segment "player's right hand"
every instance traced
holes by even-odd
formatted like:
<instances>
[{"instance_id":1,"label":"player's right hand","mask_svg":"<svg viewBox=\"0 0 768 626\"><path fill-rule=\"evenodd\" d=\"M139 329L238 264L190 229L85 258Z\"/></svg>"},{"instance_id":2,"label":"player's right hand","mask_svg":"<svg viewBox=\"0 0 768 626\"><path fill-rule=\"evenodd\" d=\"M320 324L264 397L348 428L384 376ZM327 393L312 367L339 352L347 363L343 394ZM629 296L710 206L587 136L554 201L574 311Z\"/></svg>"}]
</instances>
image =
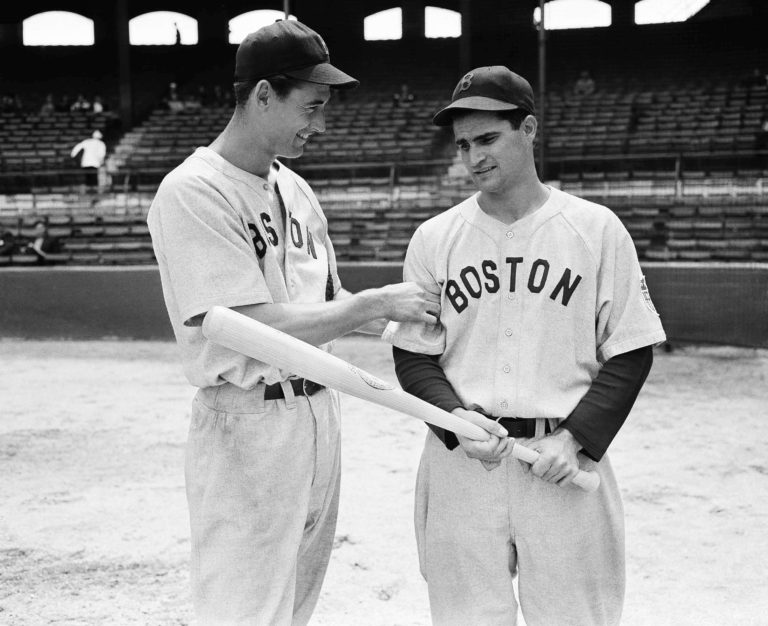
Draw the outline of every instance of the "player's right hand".
<instances>
[{"instance_id":1,"label":"player's right hand","mask_svg":"<svg viewBox=\"0 0 768 626\"><path fill-rule=\"evenodd\" d=\"M385 311L384 317L392 321L405 322L422 322L433 325L439 321L440 311L440 294L432 294L416 283L412 282L404 282L384 286L380 290Z\"/></svg>"},{"instance_id":2,"label":"player's right hand","mask_svg":"<svg viewBox=\"0 0 768 626\"><path fill-rule=\"evenodd\" d=\"M476 441L457 434L457 438L466 455L471 458L480 460L488 470L494 469L502 459L511 454L514 444L514 439L508 437L507 431L497 422L486 417L478 412L457 408L452 413L484 429L491 435L487 441Z\"/></svg>"}]
</instances>

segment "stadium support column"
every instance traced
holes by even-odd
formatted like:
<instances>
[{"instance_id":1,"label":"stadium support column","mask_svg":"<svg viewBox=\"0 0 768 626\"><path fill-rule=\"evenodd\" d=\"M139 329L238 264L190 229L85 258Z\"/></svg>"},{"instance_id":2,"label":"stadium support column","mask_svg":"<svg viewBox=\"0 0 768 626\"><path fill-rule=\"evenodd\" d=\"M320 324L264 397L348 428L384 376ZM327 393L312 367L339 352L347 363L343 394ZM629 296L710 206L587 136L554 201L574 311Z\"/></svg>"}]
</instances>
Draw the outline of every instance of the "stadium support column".
<instances>
[{"instance_id":1,"label":"stadium support column","mask_svg":"<svg viewBox=\"0 0 768 626\"><path fill-rule=\"evenodd\" d=\"M19 48L23 47L23 34L22 21L12 23L0 23L0 48Z\"/></svg>"},{"instance_id":2,"label":"stadium support column","mask_svg":"<svg viewBox=\"0 0 768 626\"><path fill-rule=\"evenodd\" d=\"M546 39L545 16L545 0L540 0L539 4L540 10L540 17L537 25L538 31L538 70L539 92L537 111L538 123L539 177L542 181L546 181L546 102L545 98L546 92Z\"/></svg>"},{"instance_id":3,"label":"stadium support column","mask_svg":"<svg viewBox=\"0 0 768 626\"><path fill-rule=\"evenodd\" d=\"M461 0L460 4L461 22L461 33L459 45L459 70L458 74L462 74L468 71L473 67L472 62L472 47L471 43L472 33L472 15L471 0Z\"/></svg>"},{"instance_id":4,"label":"stadium support column","mask_svg":"<svg viewBox=\"0 0 768 626\"><path fill-rule=\"evenodd\" d=\"M635 0L619 0L611 3L611 27L620 29L634 26L634 22Z\"/></svg>"},{"instance_id":5,"label":"stadium support column","mask_svg":"<svg viewBox=\"0 0 768 626\"><path fill-rule=\"evenodd\" d=\"M129 31L128 14L126 4L127 0L117 0L115 4L115 23L118 60L118 69L120 112L120 116L123 132L127 131L132 125L132 95L131 84Z\"/></svg>"}]
</instances>

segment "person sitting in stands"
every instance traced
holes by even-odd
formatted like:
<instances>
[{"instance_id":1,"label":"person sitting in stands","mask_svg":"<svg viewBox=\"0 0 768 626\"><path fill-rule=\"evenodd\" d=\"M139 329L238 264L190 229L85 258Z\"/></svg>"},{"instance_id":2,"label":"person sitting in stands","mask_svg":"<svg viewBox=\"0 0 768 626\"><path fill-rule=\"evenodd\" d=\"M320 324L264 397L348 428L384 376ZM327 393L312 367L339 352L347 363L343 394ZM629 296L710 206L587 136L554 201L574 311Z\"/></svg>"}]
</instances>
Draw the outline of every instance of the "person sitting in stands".
<instances>
[{"instance_id":1,"label":"person sitting in stands","mask_svg":"<svg viewBox=\"0 0 768 626\"><path fill-rule=\"evenodd\" d=\"M33 253L37 258L37 264L44 265L52 263L50 255L61 251L61 243L59 239L50 235L48 231L47 224L44 220L37 220L34 225L34 235L32 239L26 246L27 251Z\"/></svg>"},{"instance_id":2,"label":"person sitting in stands","mask_svg":"<svg viewBox=\"0 0 768 626\"><path fill-rule=\"evenodd\" d=\"M103 112L104 108L102 100L100 96L96 95L93 102L91 110L92 114L98 114Z\"/></svg>"},{"instance_id":3,"label":"person sitting in stands","mask_svg":"<svg viewBox=\"0 0 768 626\"><path fill-rule=\"evenodd\" d=\"M52 114L55 110L53 95L49 93L47 94L44 102L41 106L39 113L42 115L47 115Z\"/></svg>"},{"instance_id":4,"label":"person sitting in stands","mask_svg":"<svg viewBox=\"0 0 768 626\"><path fill-rule=\"evenodd\" d=\"M80 93L70 107L70 111L91 111L91 103Z\"/></svg>"},{"instance_id":5,"label":"person sitting in stands","mask_svg":"<svg viewBox=\"0 0 768 626\"><path fill-rule=\"evenodd\" d=\"M402 106L407 106L415 100L415 96L410 90L407 83L401 83L400 91L393 94L393 103L395 107Z\"/></svg>"},{"instance_id":6,"label":"person sitting in stands","mask_svg":"<svg viewBox=\"0 0 768 626\"><path fill-rule=\"evenodd\" d=\"M578 96L583 96L592 94L595 90L595 82L588 71L585 70L581 72L579 77L574 86L574 94Z\"/></svg>"},{"instance_id":7,"label":"person sitting in stands","mask_svg":"<svg viewBox=\"0 0 768 626\"><path fill-rule=\"evenodd\" d=\"M10 257L13 253L16 243L16 237L12 232L5 230L0 230L0 257Z\"/></svg>"}]
</instances>

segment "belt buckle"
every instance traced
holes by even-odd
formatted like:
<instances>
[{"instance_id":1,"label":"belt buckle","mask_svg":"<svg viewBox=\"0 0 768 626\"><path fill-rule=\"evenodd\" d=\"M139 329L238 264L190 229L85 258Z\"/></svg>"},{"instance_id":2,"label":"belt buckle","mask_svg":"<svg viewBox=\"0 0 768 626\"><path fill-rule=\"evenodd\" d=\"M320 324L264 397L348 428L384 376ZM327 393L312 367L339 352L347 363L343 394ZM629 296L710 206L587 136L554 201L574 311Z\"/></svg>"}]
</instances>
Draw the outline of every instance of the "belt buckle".
<instances>
[{"instance_id":1,"label":"belt buckle","mask_svg":"<svg viewBox=\"0 0 768 626\"><path fill-rule=\"evenodd\" d=\"M322 390L324 386L317 383L308 379L304 379L303 383L303 387L305 395L309 397Z\"/></svg>"}]
</instances>

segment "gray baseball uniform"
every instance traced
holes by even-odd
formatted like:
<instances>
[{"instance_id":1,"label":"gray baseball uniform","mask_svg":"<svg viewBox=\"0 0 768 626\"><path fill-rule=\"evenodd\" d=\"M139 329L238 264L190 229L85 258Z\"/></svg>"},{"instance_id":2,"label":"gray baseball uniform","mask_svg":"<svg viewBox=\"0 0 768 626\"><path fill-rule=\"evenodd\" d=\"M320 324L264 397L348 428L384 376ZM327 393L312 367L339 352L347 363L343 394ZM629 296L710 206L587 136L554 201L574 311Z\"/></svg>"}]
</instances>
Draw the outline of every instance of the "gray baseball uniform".
<instances>
[{"instance_id":1,"label":"gray baseball uniform","mask_svg":"<svg viewBox=\"0 0 768 626\"><path fill-rule=\"evenodd\" d=\"M573 411L608 358L663 341L666 336L649 297L631 238L616 216L606 208L553 189L544 206L508 226L481 211L476 195L421 225L409 244L403 275L441 297L441 325L434 327L416 324L390 324L384 338L406 351L440 355L440 364L465 408L481 410L492 416L563 419ZM417 484L416 525L422 571L427 578L434 621L440 624L513 624L517 609L511 582L519 569L520 599L528 624L616 624L620 616L624 589L623 513L619 494L607 456L598 463L581 457L582 469L598 471L602 481L599 491L591 494L545 482L524 471L517 461L507 457L499 468L489 473L459 448L450 451L430 432L424 449Z\"/></svg>"},{"instance_id":2,"label":"gray baseball uniform","mask_svg":"<svg viewBox=\"0 0 768 626\"><path fill-rule=\"evenodd\" d=\"M339 418L336 394L326 389L309 396L298 396L286 380L290 374L207 342L196 323L214 304L230 307L277 302L321 302L341 288L325 218L308 184L283 165L276 164L268 181L239 169L208 148L200 148L164 179L150 208L148 220L160 269L165 300L190 384L199 388L193 407L187 451L186 480L191 522L193 598L198 616L207 623L307 624L318 596L332 547L338 503L339 471ZM265 399L265 385L281 384L284 399Z\"/></svg>"}]
</instances>

